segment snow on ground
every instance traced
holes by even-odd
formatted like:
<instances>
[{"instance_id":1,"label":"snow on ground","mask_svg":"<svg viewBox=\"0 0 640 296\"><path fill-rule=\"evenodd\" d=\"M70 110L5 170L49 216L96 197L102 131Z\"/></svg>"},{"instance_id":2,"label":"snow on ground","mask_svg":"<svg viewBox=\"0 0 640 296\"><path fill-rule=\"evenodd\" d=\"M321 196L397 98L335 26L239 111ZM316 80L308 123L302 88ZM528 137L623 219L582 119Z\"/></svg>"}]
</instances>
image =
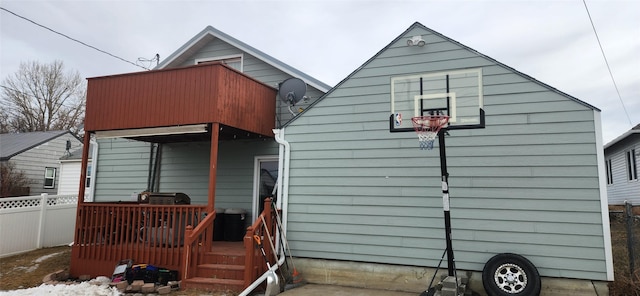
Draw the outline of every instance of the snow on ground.
<instances>
[{"instance_id":1,"label":"snow on ground","mask_svg":"<svg viewBox=\"0 0 640 296\"><path fill-rule=\"evenodd\" d=\"M37 287L32 288L7 291L0 291L0 296L24 296L39 295L62 296L114 296L123 295L114 287L109 287L109 279L105 277L99 277L91 281L74 284L63 284L51 285L43 284Z\"/></svg>"}]
</instances>

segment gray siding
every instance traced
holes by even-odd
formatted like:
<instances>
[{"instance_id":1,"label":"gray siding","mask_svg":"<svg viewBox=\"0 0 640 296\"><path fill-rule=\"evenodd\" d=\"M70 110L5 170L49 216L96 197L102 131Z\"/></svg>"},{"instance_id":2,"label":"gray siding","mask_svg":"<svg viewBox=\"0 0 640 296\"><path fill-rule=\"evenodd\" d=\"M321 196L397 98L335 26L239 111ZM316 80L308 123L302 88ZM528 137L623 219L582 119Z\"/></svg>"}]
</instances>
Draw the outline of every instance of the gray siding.
<instances>
[{"instance_id":1,"label":"gray siding","mask_svg":"<svg viewBox=\"0 0 640 296\"><path fill-rule=\"evenodd\" d=\"M26 176L33 182L30 186L30 195L37 195L44 193L55 195L58 191L60 171L60 158L65 155L67 139L71 141L73 149L79 148L82 144L79 140L70 134L65 134L52 140L23 152L11 158L10 162L14 163L17 169L23 170ZM44 186L45 167L52 167L57 169L54 188L45 189Z\"/></svg>"},{"instance_id":2,"label":"gray siding","mask_svg":"<svg viewBox=\"0 0 640 296\"><path fill-rule=\"evenodd\" d=\"M497 252L515 252L529 258L544 276L607 280L594 121L594 110L490 60L418 27L406 33L406 38L421 34L428 43L423 49L406 46L406 39L401 39L353 74L318 103L285 128L285 138L292 146L288 219L288 236L294 256L436 267L445 246L444 238L439 156L437 151L421 151L415 133L389 133L391 76L479 67L483 70L486 128L478 130L453 130L446 139L448 168L450 174L451 210L455 254L458 269L481 270L485 262Z\"/></svg>"},{"instance_id":3,"label":"gray siding","mask_svg":"<svg viewBox=\"0 0 640 296\"><path fill-rule=\"evenodd\" d=\"M149 143L120 139L99 140L99 149L95 201L108 201L131 200L131 194L140 192L146 189L148 176L149 150ZM240 140L238 141L222 141L219 145L219 151L216 190L216 207L225 208L241 208L251 212L252 206L254 166L255 156L278 155L278 145L272 140ZM159 183L161 192L182 192L188 195L191 199L192 204L207 204L210 155L210 142L191 142L189 143L172 143L163 145Z\"/></svg>"},{"instance_id":4,"label":"gray siding","mask_svg":"<svg viewBox=\"0 0 640 296\"><path fill-rule=\"evenodd\" d=\"M639 171L640 169L640 141L637 141L638 137L629 137L629 139L618 143L614 146L609 148L605 151L605 159L612 161L612 170L613 184L608 184L607 189L609 204L612 205L619 205L624 204L625 201L628 201L635 205L640 205L640 183L639 179L633 180L629 180L628 175L626 153L632 149L635 149L636 153L636 166Z\"/></svg>"},{"instance_id":5,"label":"gray siding","mask_svg":"<svg viewBox=\"0 0 640 296\"><path fill-rule=\"evenodd\" d=\"M219 145L219 150L216 193L216 207L225 208L241 208L250 212L252 208L254 165L254 157L264 155L278 155L278 145L272 140L259 141L243 140L241 141L222 141ZM207 204L208 194L209 162L210 142L197 142L195 143L184 143L168 144L163 147L163 153L160 189L167 192L184 192L191 196L192 203Z\"/></svg>"},{"instance_id":6,"label":"gray siding","mask_svg":"<svg viewBox=\"0 0 640 296\"><path fill-rule=\"evenodd\" d=\"M147 189L148 174L150 150L150 144L148 143L124 139L104 139L97 141L98 145L98 158L96 162L96 176L94 199L97 202L116 201L137 201L137 194Z\"/></svg>"},{"instance_id":7,"label":"gray siding","mask_svg":"<svg viewBox=\"0 0 640 296\"><path fill-rule=\"evenodd\" d=\"M194 65L196 59L222 57L232 55L243 54L243 73L248 75L272 87L277 88L278 84L291 77L291 76L276 68L249 54L243 52L239 49L219 39L214 39L180 66L187 66ZM305 109L324 93L310 86L308 86L306 95L310 98L307 102L300 101L295 107L295 112L300 108ZM281 103L279 99L274 98L277 102L277 115L281 124L288 122L292 117L286 105Z\"/></svg>"}]
</instances>

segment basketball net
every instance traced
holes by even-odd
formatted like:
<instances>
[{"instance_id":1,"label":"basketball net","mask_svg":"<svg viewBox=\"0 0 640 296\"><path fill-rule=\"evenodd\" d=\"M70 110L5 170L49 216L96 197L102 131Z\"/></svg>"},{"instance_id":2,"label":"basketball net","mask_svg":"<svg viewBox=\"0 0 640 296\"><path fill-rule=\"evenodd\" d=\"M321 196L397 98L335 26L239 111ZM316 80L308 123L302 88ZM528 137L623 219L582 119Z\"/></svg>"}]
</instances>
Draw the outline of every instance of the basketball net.
<instances>
[{"instance_id":1,"label":"basketball net","mask_svg":"<svg viewBox=\"0 0 640 296\"><path fill-rule=\"evenodd\" d=\"M413 126L418 136L421 151L422 150L432 150L435 139L440 129L446 125L449 121L449 116L443 115L428 115L424 116L413 117L412 120Z\"/></svg>"}]
</instances>

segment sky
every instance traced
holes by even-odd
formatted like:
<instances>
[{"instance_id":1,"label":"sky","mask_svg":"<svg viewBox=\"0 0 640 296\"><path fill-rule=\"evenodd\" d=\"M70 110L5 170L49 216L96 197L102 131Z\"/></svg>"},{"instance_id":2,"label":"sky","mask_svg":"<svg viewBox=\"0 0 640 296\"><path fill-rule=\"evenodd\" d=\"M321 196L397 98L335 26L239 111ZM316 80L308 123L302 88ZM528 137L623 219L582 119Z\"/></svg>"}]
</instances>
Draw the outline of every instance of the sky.
<instances>
[{"instance_id":1,"label":"sky","mask_svg":"<svg viewBox=\"0 0 640 296\"><path fill-rule=\"evenodd\" d=\"M337 84L402 33L416 21L477 51L602 110L601 114L604 145L640 123L640 0L585 0L588 13L582 0L511 1L467 0L366 1L362 0L267 1L229 0L192 1L166 0L58 1L0 0L0 7L106 52L110 55L70 40L0 9L0 82L17 71L21 62L37 61L43 63L61 60L68 71L78 71L82 77L94 77L146 70L135 65L156 66L148 61L158 53L161 61L206 27L210 25L332 86ZM600 44L590 21L590 13ZM601 47L609 64L607 68ZM112 54L129 62L114 58Z\"/></svg>"}]
</instances>

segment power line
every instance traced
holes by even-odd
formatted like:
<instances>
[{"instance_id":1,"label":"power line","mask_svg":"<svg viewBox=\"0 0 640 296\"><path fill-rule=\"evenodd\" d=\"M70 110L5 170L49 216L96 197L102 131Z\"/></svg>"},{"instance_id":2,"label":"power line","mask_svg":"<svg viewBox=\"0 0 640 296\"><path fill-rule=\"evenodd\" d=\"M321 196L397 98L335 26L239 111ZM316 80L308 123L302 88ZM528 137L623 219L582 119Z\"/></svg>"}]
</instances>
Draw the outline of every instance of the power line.
<instances>
[{"instance_id":1,"label":"power line","mask_svg":"<svg viewBox=\"0 0 640 296\"><path fill-rule=\"evenodd\" d=\"M25 20L54 33L62 36L73 41L81 44L85 46L93 49L125 62L144 69L149 71L149 69L130 61L93 46L76 39L43 25L36 22L32 20L17 14L1 6L0 9L5 11L15 16Z\"/></svg>"},{"instance_id":2,"label":"power line","mask_svg":"<svg viewBox=\"0 0 640 296\"><path fill-rule=\"evenodd\" d=\"M605 62L607 68L618 96L624 111L631 126L633 124L626 108L618 87L611 70L611 68L607 59L597 32L585 0L583 0L583 2L591 24L596 38L601 52Z\"/></svg>"}]
</instances>

